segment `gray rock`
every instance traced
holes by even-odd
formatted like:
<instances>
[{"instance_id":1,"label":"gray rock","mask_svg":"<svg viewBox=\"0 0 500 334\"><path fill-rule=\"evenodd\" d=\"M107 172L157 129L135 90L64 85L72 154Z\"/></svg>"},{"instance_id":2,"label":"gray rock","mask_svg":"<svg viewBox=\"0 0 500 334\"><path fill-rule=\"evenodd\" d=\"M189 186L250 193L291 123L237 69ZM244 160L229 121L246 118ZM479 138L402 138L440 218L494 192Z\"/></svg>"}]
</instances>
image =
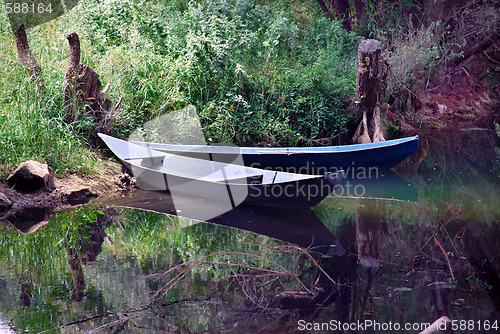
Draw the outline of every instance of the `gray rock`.
<instances>
[{"instance_id":1,"label":"gray rock","mask_svg":"<svg viewBox=\"0 0 500 334\"><path fill-rule=\"evenodd\" d=\"M0 192L0 210L4 209L8 209L8 208L12 207L12 201L4 194Z\"/></svg>"},{"instance_id":2,"label":"gray rock","mask_svg":"<svg viewBox=\"0 0 500 334\"><path fill-rule=\"evenodd\" d=\"M7 182L11 185L17 190L22 191L33 191L37 190L41 188L50 188L53 186L52 177L48 168L48 164L43 164L36 161L27 161L20 164L14 173L7 178Z\"/></svg>"}]
</instances>

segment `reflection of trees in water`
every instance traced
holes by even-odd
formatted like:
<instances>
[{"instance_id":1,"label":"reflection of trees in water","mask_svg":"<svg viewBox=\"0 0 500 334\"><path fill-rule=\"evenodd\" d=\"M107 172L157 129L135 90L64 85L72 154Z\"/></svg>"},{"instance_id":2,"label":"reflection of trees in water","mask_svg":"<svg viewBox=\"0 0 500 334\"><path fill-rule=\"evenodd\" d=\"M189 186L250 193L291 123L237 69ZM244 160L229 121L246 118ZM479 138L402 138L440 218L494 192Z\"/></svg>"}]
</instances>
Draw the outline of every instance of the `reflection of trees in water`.
<instances>
[{"instance_id":1,"label":"reflection of trees in water","mask_svg":"<svg viewBox=\"0 0 500 334\"><path fill-rule=\"evenodd\" d=\"M491 237L485 238L481 236L477 236L471 225L465 229L461 239L463 244L464 254L470 262L473 269L474 276L468 276L465 278L468 282L471 288L479 288L486 289L491 297L496 309L500 311L500 278L499 274L500 260L498 254L500 254L500 249L497 239ZM490 233L490 235L499 235L499 231L500 226L497 223L496 227L497 233Z\"/></svg>"},{"instance_id":2,"label":"reflection of trees in water","mask_svg":"<svg viewBox=\"0 0 500 334\"><path fill-rule=\"evenodd\" d=\"M103 227L110 223L113 211L102 210L94 205L55 213L50 217L53 209L47 208L24 209L6 216L8 223L0 222L0 257L3 266L7 263L9 269L7 278L18 278L18 282L14 285L15 279L10 281L14 284L2 293L2 304L9 309L1 309L4 314L15 315L15 326L19 328L29 328L34 331L42 331L52 327L56 324L52 318L52 313L69 300L80 301L84 297L85 283L83 266L94 261L101 251L102 243L106 238ZM88 286L84 305L71 307L71 313L78 317L90 308L105 309L109 306L102 305L104 300L100 292Z\"/></svg>"},{"instance_id":3,"label":"reflection of trees in water","mask_svg":"<svg viewBox=\"0 0 500 334\"><path fill-rule=\"evenodd\" d=\"M342 287L335 289L322 280L323 287L321 308L317 308L313 313L316 317L320 317L321 310L331 304L336 305L333 316L330 312L327 317L337 320L342 323L348 323L358 320L369 319L374 308L373 303L376 292L372 290L384 257L384 249L387 243L388 237L386 210L386 201L373 199L356 199L356 213L354 218L344 217L341 228L336 231L336 236L342 243L346 249L347 255L342 257L335 257L321 260L322 267L331 276L337 278Z\"/></svg>"},{"instance_id":4,"label":"reflection of trees in water","mask_svg":"<svg viewBox=\"0 0 500 334\"><path fill-rule=\"evenodd\" d=\"M356 199L356 245L358 260L361 265L365 267L374 268L379 267L382 256L382 250L387 239L386 216L386 201L381 200L361 199Z\"/></svg>"},{"instance_id":5,"label":"reflection of trees in water","mask_svg":"<svg viewBox=\"0 0 500 334\"><path fill-rule=\"evenodd\" d=\"M498 299L500 286L498 273L499 261L493 262L500 246L492 246L498 233L490 232L491 226L482 226L483 231L479 232L477 223L460 221L459 211L451 207L432 226L419 219L411 224L403 224L398 220L393 221L387 202L376 200L359 200L356 206L356 214L354 218L346 218L335 236L346 246L348 257L325 260L323 268L333 277L343 277L342 283L348 284L345 290L333 293L330 301L337 306L336 319L346 322L370 320L375 311L379 322L397 319L412 322L419 320L431 322L445 315L451 318L457 315L453 305L470 295L469 291L490 296L496 310L500 310ZM385 307L389 312L380 309L382 303L395 303L390 307ZM397 304L399 308L393 308Z\"/></svg>"},{"instance_id":6,"label":"reflection of trees in water","mask_svg":"<svg viewBox=\"0 0 500 334\"><path fill-rule=\"evenodd\" d=\"M498 254L498 246L492 247L491 236L483 237L487 228L480 232L475 224L460 222L459 227L445 226L460 254L456 256L443 227L438 230L437 238L447 253L459 288L451 284L448 265L439 246L432 241L419 253L420 249L435 231L435 226L416 219L409 222L397 217L390 202L377 200L358 200L350 215L336 208L338 221L334 233L346 249L348 255L325 258L313 252L309 252L325 272L342 286L335 285L308 259L289 252L267 250L262 246L244 246L241 242L258 243L276 243L261 236L235 231L208 224L198 224L182 229L177 217L134 211L133 221L128 222L126 231L116 224L106 229L125 256L127 264L120 263L120 258L106 255L99 264L86 269L82 268L96 259L106 238L103 227L108 224L103 214L92 215L83 210L60 216L55 221L57 227L50 231L53 245L63 238L59 248L63 253L62 258L69 266L73 282L73 292L68 290L65 298L80 301L77 307L84 308L92 293L104 293L98 299L112 305L139 305L163 285L151 278L137 284L136 279L142 275L170 268L182 262L196 261L210 253L232 251L255 252L286 267L303 282L313 294L305 294L292 276L265 276L260 272L234 266L232 271L226 266L197 265L195 271L179 283L166 300L154 304L146 311L147 325L155 327L154 321L171 321L173 328L179 323L191 330L212 328L215 319L225 319L216 323L230 326L251 319L261 318L264 325L274 318L277 324L297 325L294 319L329 320L334 319L344 322L369 319L401 321L434 320L442 314L450 314L457 299L464 298L463 285L468 284L477 292L484 293L486 284L499 286L493 279L499 275L494 270L488 273L487 267L498 268L498 262L492 254ZM262 263L235 258L235 263L258 267ZM236 277L232 280L222 279L232 273ZM464 233L458 229L465 225L468 229ZM486 292L495 297L495 289ZM32 287L40 285L34 278ZM134 299L134 292L142 297ZM105 312L92 310L93 314ZM228 260L222 256L216 260ZM89 281L85 284L84 273Z\"/></svg>"},{"instance_id":7,"label":"reflection of trees in water","mask_svg":"<svg viewBox=\"0 0 500 334\"><path fill-rule=\"evenodd\" d=\"M426 135L424 134L420 136L418 151L409 159L404 161L397 167L398 171L405 172L410 172L413 176L418 168L418 175L422 175L424 178L430 175L436 176L441 180L452 177L459 173L483 174L487 174L500 168L496 153L496 148L500 142L495 130L490 127L494 123L457 130L445 130L439 131Z\"/></svg>"},{"instance_id":8,"label":"reflection of trees in water","mask_svg":"<svg viewBox=\"0 0 500 334\"><path fill-rule=\"evenodd\" d=\"M112 209L107 209L103 211L93 209L87 211L80 215L75 215L75 220L70 223L66 240L65 246L67 254L67 259L73 282L73 289L71 292L71 300L80 302L84 295L85 281L82 266L89 264L95 260L102 250L102 244L107 236L103 228L106 225L112 223L114 213Z\"/></svg>"},{"instance_id":9,"label":"reflection of trees in water","mask_svg":"<svg viewBox=\"0 0 500 334\"><path fill-rule=\"evenodd\" d=\"M419 150L412 156L397 167L398 172L418 186L420 199L429 199L442 212L454 201L458 201L464 211L464 215L479 222L487 221L491 222L498 221L499 215L491 208L497 208L500 194L500 189L498 185L498 174L500 170L500 160L497 153L500 138L486 125L468 129L439 131L430 135L421 135L419 143Z\"/></svg>"},{"instance_id":10,"label":"reflection of trees in water","mask_svg":"<svg viewBox=\"0 0 500 334\"><path fill-rule=\"evenodd\" d=\"M20 299L24 307L29 307L31 306L31 302L32 284L30 279L28 275L23 278L23 282L21 285Z\"/></svg>"},{"instance_id":11,"label":"reflection of trees in water","mask_svg":"<svg viewBox=\"0 0 500 334\"><path fill-rule=\"evenodd\" d=\"M82 299L85 286L84 276L81 261L77 253L70 246L67 250L67 258L68 264L70 269L73 282L73 289L71 292L71 299L74 301L79 301Z\"/></svg>"},{"instance_id":12,"label":"reflection of trees in water","mask_svg":"<svg viewBox=\"0 0 500 334\"><path fill-rule=\"evenodd\" d=\"M440 247L434 243L427 244L423 254L418 251L434 232L435 228L417 220L409 225L391 217L389 202L374 200L360 200L356 207L356 214L350 218L345 218L335 235L347 249L348 256L324 258L317 254L311 253L322 269L343 286L339 287L331 283L318 268L305 261L292 256L271 252L264 255L291 269L314 292L314 296L301 299L300 289L285 280L279 282L254 272L246 272L241 268L235 272L235 279L229 282L221 279L228 272L209 266L204 269L197 266L197 272L178 283L177 289L151 311L151 316L169 320L174 328L180 323L188 329L197 328L212 328L214 317L222 317L228 326L261 316L275 319L277 323L289 323L289 319L334 319L344 322L363 321L369 319L413 322L417 320L433 321L443 314L450 315L454 301L463 295L453 286L445 283L450 281L449 268ZM195 261L212 252L220 251L221 247L234 249L244 240L238 233L216 234L217 227L199 223L175 234L175 242L165 234L159 248L169 247L162 252L166 265L171 267L183 261ZM149 217L135 224L137 229L128 224L126 232L130 239L148 249L159 236L150 233L158 228ZM469 267L461 267L460 256L449 257L456 277L473 275ZM448 252L452 249L445 232L442 228L437 236L443 248ZM447 226L452 239L458 233ZM384 312L380 303L392 304ZM157 290L159 285L150 285L151 290ZM480 241L475 235L475 244Z\"/></svg>"}]
</instances>

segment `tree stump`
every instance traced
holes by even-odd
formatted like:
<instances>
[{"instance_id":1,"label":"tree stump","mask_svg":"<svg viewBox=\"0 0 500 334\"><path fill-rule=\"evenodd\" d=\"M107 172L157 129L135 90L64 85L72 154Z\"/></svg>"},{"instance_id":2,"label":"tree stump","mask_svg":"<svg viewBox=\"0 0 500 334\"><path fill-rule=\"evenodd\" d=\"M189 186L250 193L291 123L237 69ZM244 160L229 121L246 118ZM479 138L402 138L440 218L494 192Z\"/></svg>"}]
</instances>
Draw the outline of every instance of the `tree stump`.
<instances>
[{"instance_id":1,"label":"tree stump","mask_svg":"<svg viewBox=\"0 0 500 334\"><path fill-rule=\"evenodd\" d=\"M29 46L25 29L23 24L21 24L18 29L14 32L16 43L17 50L19 58L23 66L31 75L31 82L36 82L36 90L38 91L44 87L44 81L42 75L40 66L36 60Z\"/></svg>"},{"instance_id":2,"label":"tree stump","mask_svg":"<svg viewBox=\"0 0 500 334\"><path fill-rule=\"evenodd\" d=\"M78 101L77 91L78 71L80 63L80 44L78 35L74 32L65 37L69 40L68 41L70 46L70 54L68 67L65 75L64 84L64 100L63 107L66 113L66 121L71 122L75 120L77 113L77 99Z\"/></svg>"},{"instance_id":3,"label":"tree stump","mask_svg":"<svg viewBox=\"0 0 500 334\"><path fill-rule=\"evenodd\" d=\"M362 114L362 118L353 138L353 143L365 143L385 141L380 121L381 111L380 109L385 97L385 93L387 85L386 81L388 70L388 64L381 51L381 45L378 40L363 40L358 47L358 55L355 102L355 109L357 116Z\"/></svg>"},{"instance_id":4,"label":"tree stump","mask_svg":"<svg viewBox=\"0 0 500 334\"><path fill-rule=\"evenodd\" d=\"M101 91L102 85L98 74L87 65L80 63L80 42L77 34L74 32L67 36L70 48L70 54L68 67L65 75L64 92L64 106L66 113L66 121L70 123L76 121L78 117L78 107L85 106L86 110L92 113L97 125L94 131L109 133L110 131L108 124L114 111L119 108L123 98L121 98L115 107L109 112L111 101L104 97L110 86L108 85Z\"/></svg>"}]
</instances>

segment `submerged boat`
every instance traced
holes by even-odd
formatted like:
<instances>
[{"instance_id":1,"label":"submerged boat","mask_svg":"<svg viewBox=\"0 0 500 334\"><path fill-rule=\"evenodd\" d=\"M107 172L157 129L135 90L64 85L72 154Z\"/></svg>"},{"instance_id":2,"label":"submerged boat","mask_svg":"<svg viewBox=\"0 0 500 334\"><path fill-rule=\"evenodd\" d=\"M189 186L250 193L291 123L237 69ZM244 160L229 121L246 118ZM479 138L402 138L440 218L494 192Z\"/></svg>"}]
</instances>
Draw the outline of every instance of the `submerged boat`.
<instances>
[{"instance_id":1,"label":"submerged boat","mask_svg":"<svg viewBox=\"0 0 500 334\"><path fill-rule=\"evenodd\" d=\"M147 190L170 191L175 204L176 198L188 196L217 203L213 217L230 210L241 204L277 207L311 207L316 205L333 191L335 187L342 179L344 175L343 171L332 173L328 172L322 175L305 175L247 167L231 163L218 162L211 159L212 155L199 155L195 158L161 151L102 134L98 134L116 156L133 172L139 187Z\"/></svg>"},{"instance_id":2,"label":"submerged boat","mask_svg":"<svg viewBox=\"0 0 500 334\"><path fill-rule=\"evenodd\" d=\"M374 143L339 146L315 147L278 147L274 148L262 147L240 147L196 145L183 145L163 144L133 141L135 144L163 152L197 158L210 154L214 161L229 162L240 154L245 166L304 174L319 175L329 172L335 172L339 170L349 170L365 171L372 168L381 170L390 169L398 164L418 149L418 136L403 138Z\"/></svg>"}]
</instances>

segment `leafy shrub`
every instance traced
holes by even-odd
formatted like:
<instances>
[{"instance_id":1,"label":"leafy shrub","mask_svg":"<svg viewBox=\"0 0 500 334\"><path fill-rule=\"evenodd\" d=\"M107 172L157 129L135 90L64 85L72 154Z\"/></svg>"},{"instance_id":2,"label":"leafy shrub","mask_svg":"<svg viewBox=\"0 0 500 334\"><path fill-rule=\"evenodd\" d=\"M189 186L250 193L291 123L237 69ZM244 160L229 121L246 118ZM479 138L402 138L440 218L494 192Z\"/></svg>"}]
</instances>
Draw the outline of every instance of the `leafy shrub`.
<instances>
[{"instance_id":1,"label":"leafy shrub","mask_svg":"<svg viewBox=\"0 0 500 334\"><path fill-rule=\"evenodd\" d=\"M248 0L233 0L191 1L183 7L176 1L153 2L145 1L95 0L80 9L81 23L89 32L92 42L101 54L96 71L114 86L118 86L115 94L125 95L124 106L115 127L123 136L140 123L171 110L191 105L197 107L207 141L241 144L264 144L285 145L306 144L309 138L331 137L345 128L347 117L344 111L346 97L353 96L355 73L355 54L358 42L356 36L341 29L338 23L327 21L311 7L294 8L280 4L258 5Z\"/></svg>"}]
</instances>

